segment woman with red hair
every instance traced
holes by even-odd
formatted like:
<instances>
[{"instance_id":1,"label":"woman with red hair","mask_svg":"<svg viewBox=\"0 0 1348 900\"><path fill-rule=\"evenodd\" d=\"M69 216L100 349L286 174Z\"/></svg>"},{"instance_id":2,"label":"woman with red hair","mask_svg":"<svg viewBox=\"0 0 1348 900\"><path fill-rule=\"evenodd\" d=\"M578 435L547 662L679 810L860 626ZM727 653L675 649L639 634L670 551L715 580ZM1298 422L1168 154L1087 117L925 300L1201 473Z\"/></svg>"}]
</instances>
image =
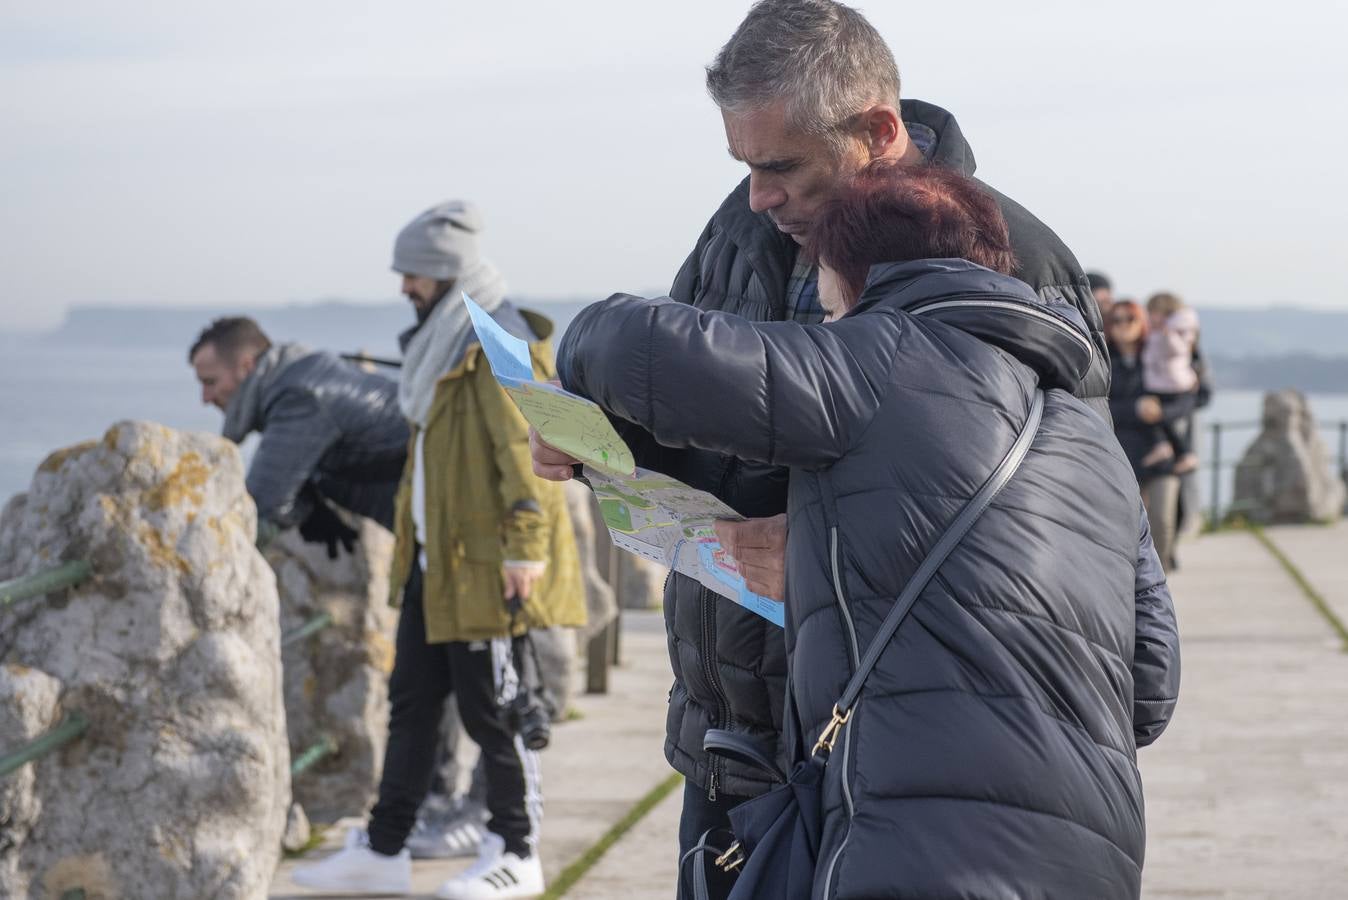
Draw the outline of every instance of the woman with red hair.
<instances>
[{"instance_id":1,"label":"woman with red hair","mask_svg":"<svg viewBox=\"0 0 1348 900\"><path fill-rule=\"evenodd\" d=\"M868 167L821 215L805 250L818 259L828 324L757 323L676 303L618 295L581 312L560 343L557 366L562 383L671 447L694 448L789 470L785 632L790 674L785 705L786 732L798 740L778 769L824 759L816 865L811 897L1138 897L1144 848L1142 789L1134 751L1165 728L1178 686L1178 650L1169 595L1152 549L1131 469L1107 423L1071 394L1095 354L1074 306L1045 299L1008 274L1013 253L1001 215L975 182L941 168ZM978 516L929 580L914 577L954 520L970 508ZM1029 447L1019 467L990 501L982 489L1013 448ZM901 623L890 635L880 625L893 610ZM858 672L869 672L853 694L848 681Z\"/></svg>"},{"instance_id":2,"label":"woman with red hair","mask_svg":"<svg viewBox=\"0 0 1348 900\"><path fill-rule=\"evenodd\" d=\"M1155 448L1168 446L1166 428L1193 414L1197 404L1197 395L1193 392L1158 396L1145 388L1143 354L1149 331L1148 315L1141 305L1131 300L1122 300L1114 304L1105 322L1105 331L1111 353L1110 409L1116 435L1134 469L1149 516L1150 527L1159 557L1168 570L1174 565L1180 478L1174 472L1172 458L1155 459Z\"/></svg>"}]
</instances>

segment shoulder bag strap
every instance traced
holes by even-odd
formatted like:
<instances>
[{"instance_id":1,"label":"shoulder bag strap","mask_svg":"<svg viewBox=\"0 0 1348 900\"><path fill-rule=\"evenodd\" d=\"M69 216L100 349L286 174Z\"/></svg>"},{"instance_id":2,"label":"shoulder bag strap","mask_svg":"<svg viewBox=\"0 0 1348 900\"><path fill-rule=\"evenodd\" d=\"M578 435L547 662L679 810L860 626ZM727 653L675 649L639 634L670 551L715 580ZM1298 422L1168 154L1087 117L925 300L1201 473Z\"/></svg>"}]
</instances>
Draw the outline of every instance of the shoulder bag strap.
<instances>
[{"instance_id":1,"label":"shoulder bag strap","mask_svg":"<svg viewBox=\"0 0 1348 900\"><path fill-rule=\"evenodd\" d=\"M1010 480L1027 454L1038 429L1044 404L1044 392L1036 389L1024 428L1001 463L947 528L908 582L880 627L835 707L833 724L824 730L827 734L846 719L864 683L893 635L935 573L971 527Z\"/></svg>"}]
</instances>

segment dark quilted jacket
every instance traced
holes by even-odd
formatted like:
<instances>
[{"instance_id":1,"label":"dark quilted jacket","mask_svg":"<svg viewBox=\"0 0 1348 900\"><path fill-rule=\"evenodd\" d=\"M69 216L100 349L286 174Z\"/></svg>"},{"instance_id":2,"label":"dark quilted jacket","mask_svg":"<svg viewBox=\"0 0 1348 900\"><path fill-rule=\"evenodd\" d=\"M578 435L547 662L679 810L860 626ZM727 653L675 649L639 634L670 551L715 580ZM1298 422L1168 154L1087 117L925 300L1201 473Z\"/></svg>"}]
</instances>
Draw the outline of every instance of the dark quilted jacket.
<instances>
[{"instance_id":1,"label":"dark quilted jacket","mask_svg":"<svg viewBox=\"0 0 1348 900\"><path fill-rule=\"evenodd\" d=\"M1025 284L958 259L876 266L858 308L835 325L758 324L673 303L620 297L589 308L573 324L558 354L563 382L672 447L689 446L790 469L786 644L790 664L796 760L808 753L871 637L931 545L1005 454L1022 426L1036 387L1049 388L1042 426L1018 474L945 562L879 660L829 760L824 787L825 817L816 897L1137 898L1144 852L1143 802L1134 749L1164 729L1178 688L1178 653L1171 602L1151 546L1132 469L1105 421L1069 394L1095 353L1071 306L1048 304Z\"/></svg>"},{"instance_id":2,"label":"dark quilted jacket","mask_svg":"<svg viewBox=\"0 0 1348 900\"><path fill-rule=\"evenodd\" d=\"M405 459L409 433L397 400L397 385L383 376L363 371L330 352L313 352L289 364L268 381L261 398L260 427L261 439L248 471L247 488L257 504L259 516L282 528L300 524L311 508L303 490L307 482L339 506L392 528L394 499Z\"/></svg>"},{"instance_id":3,"label":"dark quilted jacket","mask_svg":"<svg viewBox=\"0 0 1348 900\"><path fill-rule=\"evenodd\" d=\"M694 580L675 574L666 585L664 610L675 681L670 694L665 751L672 766L701 787L742 796L754 796L771 786L754 769L708 756L702 751L703 736L709 727L729 728L771 744L778 742L785 680L785 652L775 628L731 603L721 601ZM787 284L795 261L796 245L765 217L749 211L747 178L724 202L708 224L672 286L671 298L704 309L725 310L759 322L786 319ZM1097 308L1076 258L1053 232L1016 202L989 188L1007 220L1019 266L1018 277L1032 285L1045 301L1075 306L1087 323L1096 351L1077 390L1107 417L1108 361ZM663 471L713 493L747 517L771 516L786 511L786 472L778 468L740 461L717 454L661 448L636 426L622 430L642 466ZM952 114L929 103L904 100L903 120L934 135L929 159L971 176L975 167L973 154Z\"/></svg>"}]
</instances>

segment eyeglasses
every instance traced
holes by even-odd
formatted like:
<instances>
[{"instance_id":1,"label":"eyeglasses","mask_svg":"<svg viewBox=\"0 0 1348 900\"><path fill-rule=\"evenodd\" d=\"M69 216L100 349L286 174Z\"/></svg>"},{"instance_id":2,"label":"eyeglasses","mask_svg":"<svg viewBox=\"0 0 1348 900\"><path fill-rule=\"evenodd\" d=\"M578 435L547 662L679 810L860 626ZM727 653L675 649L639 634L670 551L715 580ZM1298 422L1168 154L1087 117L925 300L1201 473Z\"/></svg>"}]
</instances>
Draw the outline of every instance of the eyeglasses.
<instances>
[{"instance_id":1,"label":"eyeglasses","mask_svg":"<svg viewBox=\"0 0 1348 900\"><path fill-rule=\"evenodd\" d=\"M1131 324L1139 320L1138 316L1130 314L1124 314L1111 316L1109 322L1113 325L1126 325Z\"/></svg>"}]
</instances>

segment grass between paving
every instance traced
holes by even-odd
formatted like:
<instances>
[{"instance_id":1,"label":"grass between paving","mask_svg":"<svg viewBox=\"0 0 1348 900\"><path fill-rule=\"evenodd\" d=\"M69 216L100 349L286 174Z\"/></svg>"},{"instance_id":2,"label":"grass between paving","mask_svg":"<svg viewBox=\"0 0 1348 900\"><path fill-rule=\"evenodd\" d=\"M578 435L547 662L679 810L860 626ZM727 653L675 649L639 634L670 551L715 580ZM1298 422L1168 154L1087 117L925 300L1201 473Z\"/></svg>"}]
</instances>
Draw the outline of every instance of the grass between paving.
<instances>
[{"instance_id":1,"label":"grass between paving","mask_svg":"<svg viewBox=\"0 0 1348 900\"><path fill-rule=\"evenodd\" d=\"M675 773L660 783L637 802L622 819L609 829L597 842L563 870L539 900L555 900L562 897L583 878L605 853L656 806L683 782L682 775Z\"/></svg>"},{"instance_id":2,"label":"grass between paving","mask_svg":"<svg viewBox=\"0 0 1348 900\"><path fill-rule=\"evenodd\" d=\"M1341 651L1348 652L1348 627L1319 592L1311 585L1297 566L1286 556L1272 539L1268 537L1261 527L1252 523L1247 523L1245 527L1277 560L1336 633L1342 643Z\"/></svg>"}]
</instances>

